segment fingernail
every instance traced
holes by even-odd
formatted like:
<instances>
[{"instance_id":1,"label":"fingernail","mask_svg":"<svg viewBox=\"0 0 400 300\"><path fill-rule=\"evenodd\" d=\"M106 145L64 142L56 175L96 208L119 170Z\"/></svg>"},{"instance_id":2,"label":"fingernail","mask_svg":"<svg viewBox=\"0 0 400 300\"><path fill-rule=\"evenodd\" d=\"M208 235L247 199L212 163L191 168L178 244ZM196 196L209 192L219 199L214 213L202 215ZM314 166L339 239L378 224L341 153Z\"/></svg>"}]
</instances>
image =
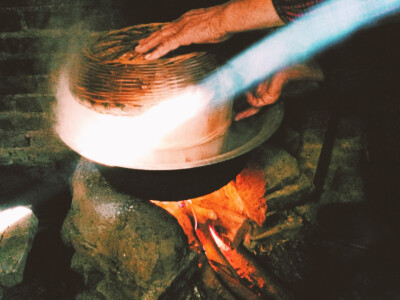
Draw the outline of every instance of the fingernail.
<instances>
[{"instance_id":1,"label":"fingernail","mask_svg":"<svg viewBox=\"0 0 400 300\"><path fill-rule=\"evenodd\" d=\"M151 54L148 54L144 56L145 61L146 60L150 60L151 58Z\"/></svg>"}]
</instances>

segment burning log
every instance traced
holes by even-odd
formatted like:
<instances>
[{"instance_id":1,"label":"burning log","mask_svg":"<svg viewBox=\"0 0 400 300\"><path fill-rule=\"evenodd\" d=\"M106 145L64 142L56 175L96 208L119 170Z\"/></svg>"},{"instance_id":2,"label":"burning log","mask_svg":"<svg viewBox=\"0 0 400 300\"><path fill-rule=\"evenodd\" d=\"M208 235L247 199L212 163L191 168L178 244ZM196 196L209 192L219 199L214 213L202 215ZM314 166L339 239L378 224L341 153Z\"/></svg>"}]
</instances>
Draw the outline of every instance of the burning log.
<instances>
[{"instance_id":1,"label":"burning log","mask_svg":"<svg viewBox=\"0 0 400 300\"><path fill-rule=\"evenodd\" d=\"M274 275L261 268L241 244L246 238L250 238L250 233L265 222L267 208L265 194L266 189L265 170L254 165L249 165L232 181L220 189L207 195L189 200L176 202L162 202L152 201L157 205L161 206L175 216L189 237L189 241L194 240L203 248L209 264L222 284L238 299L263 299L267 297L273 299L293 299L293 295L284 287Z\"/></svg>"},{"instance_id":2,"label":"burning log","mask_svg":"<svg viewBox=\"0 0 400 300\"><path fill-rule=\"evenodd\" d=\"M265 219L266 208L265 189L265 175L263 170L253 167L248 167L239 174L236 179L220 189L207 195L189 200L176 202L167 202L151 201L155 204L165 209L177 218L188 237L190 243L194 241L201 245L204 250L210 265L217 275L221 282L225 284L234 295L240 299L261 299L266 296L272 299L289 299L293 298L274 276L259 268L249 253L239 246L254 227L262 225Z\"/></svg>"},{"instance_id":3,"label":"burning log","mask_svg":"<svg viewBox=\"0 0 400 300\"><path fill-rule=\"evenodd\" d=\"M202 224L206 224L208 221L217 220L218 218L217 214L215 210L199 206L199 205L194 203L190 200L191 201L185 202L186 212L196 219L197 222ZM188 205L186 205L187 202Z\"/></svg>"},{"instance_id":4,"label":"burning log","mask_svg":"<svg viewBox=\"0 0 400 300\"><path fill-rule=\"evenodd\" d=\"M194 228L198 224L211 224L217 228L224 239L231 247L236 248L241 244L245 237L251 230L253 221L244 213L245 205L237 190L235 183L233 181L224 187L208 195L185 201L173 202L169 202L151 201L155 204L165 209L176 218L183 228L189 239L189 243L195 241L193 226L190 217L194 223Z\"/></svg>"},{"instance_id":5,"label":"burning log","mask_svg":"<svg viewBox=\"0 0 400 300\"><path fill-rule=\"evenodd\" d=\"M237 248L241 244L245 237L250 231L252 227L251 222L247 217L236 213L231 211L227 211L223 209L217 210L218 219L214 222L209 222L215 225L219 230L220 233L228 242L232 248Z\"/></svg>"},{"instance_id":6,"label":"burning log","mask_svg":"<svg viewBox=\"0 0 400 300\"><path fill-rule=\"evenodd\" d=\"M272 299L292 299L294 298L278 281L273 275L267 273L263 269L259 268L254 260L245 250L240 248L236 249L232 249L222 241L212 226L209 226L209 230L217 246L229 264L234 268L241 279L246 281L251 289L255 290L259 290L261 294L265 294Z\"/></svg>"},{"instance_id":7,"label":"burning log","mask_svg":"<svg viewBox=\"0 0 400 300\"><path fill-rule=\"evenodd\" d=\"M258 300L263 299L240 282L240 278L224 256L216 245L206 225L200 225L196 232L199 239L203 246L205 253L212 268L218 275L219 279L227 286L232 293L240 299Z\"/></svg>"},{"instance_id":8,"label":"burning log","mask_svg":"<svg viewBox=\"0 0 400 300\"><path fill-rule=\"evenodd\" d=\"M254 213L246 207L246 202L242 197L235 181L231 181L231 182L219 190L208 195L196 198L191 200L193 204L201 208L215 211L217 218L209 220L207 222L217 228L222 237L231 247L235 248L239 246L250 231L254 223L254 222L261 223L265 220L265 211L257 209L260 207L266 207L265 200L262 196L258 195L252 202L255 206L257 211ZM264 215L260 216L260 211Z\"/></svg>"}]
</instances>

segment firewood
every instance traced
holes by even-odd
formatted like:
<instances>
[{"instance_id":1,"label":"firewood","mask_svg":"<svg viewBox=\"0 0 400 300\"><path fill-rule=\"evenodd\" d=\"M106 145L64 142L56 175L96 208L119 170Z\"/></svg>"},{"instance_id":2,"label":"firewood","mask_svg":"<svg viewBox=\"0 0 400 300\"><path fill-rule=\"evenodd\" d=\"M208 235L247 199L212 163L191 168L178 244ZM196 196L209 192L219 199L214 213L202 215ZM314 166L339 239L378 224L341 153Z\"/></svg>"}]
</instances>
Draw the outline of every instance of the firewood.
<instances>
[{"instance_id":1,"label":"firewood","mask_svg":"<svg viewBox=\"0 0 400 300\"><path fill-rule=\"evenodd\" d=\"M212 220L216 220L217 216L216 212L212 209L205 208L193 203L186 201L185 202L185 210L187 214L191 215L196 219L198 223L205 224L206 224L207 221Z\"/></svg>"},{"instance_id":2,"label":"firewood","mask_svg":"<svg viewBox=\"0 0 400 300\"><path fill-rule=\"evenodd\" d=\"M237 177L238 183L232 181L220 189L207 195L192 199L190 201L170 202L162 202L163 204L158 206L163 207L178 219L179 223L183 223L185 233L193 230L184 223L191 223L187 216L191 216L194 222L201 224L209 223L216 227L223 238L231 247L235 248L239 246L250 231L254 221L260 225L264 221L266 208L265 199L262 198L265 189L264 185L260 183L260 179L263 174L250 168L243 176L252 178L251 182L256 184L256 190L252 191L253 186L246 186L242 183L240 175ZM247 203L249 197L256 197L250 201L257 207L250 210ZM180 217L186 220L179 220ZM237 185L239 183L240 190Z\"/></svg>"},{"instance_id":3,"label":"firewood","mask_svg":"<svg viewBox=\"0 0 400 300\"><path fill-rule=\"evenodd\" d=\"M218 209L217 212L218 219L214 221L210 222L210 224L217 226L222 236L228 240L231 247L234 248L238 247L243 241L245 236L250 232L251 228L251 221L247 217L231 211L227 211L223 209Z\"/></svg>"},{"instance_id":4,"label":"firewood","mask_svg":"<svg viewBox=\"0 0 400 300\"><path fill-rule=\"evenodd\" d=\"M207 225L200 225L196 232L197 236L202 244L209 263L213 270L217 273L218 277L229 289L237 298L242 299L256 300L263 299L258 295L256 294L240 282L240 278L217 246L213 238L210 233Z\"/></svg>"},{"instance_id":5,"label":"firewood","mask_svg":"<svg viewBox=\"0 0 400 300\"><path fill-rule=\"evenodd\" d=\"M191 200L193 209L195 214L200 213L197 217L199 223L205 224L203 217L208 215L213 216L207 219L212 221L210 223L217 227L224 238L232 247L236 248L242 241L251 228L251 222L246 215L244 211L245 209L245 205L240 195L239 194L234 181L232 181L222 188L210 194L200 197Z\"/></svg>"},{"instance_id":6,"label":"firewood","mask_svg":"<svg viewBox=\"0 0 400 300\"><path fill-rule=\"evenodd\" d=\"M218 227L219 231L232 247L236 248L240 244L241 244L246 234L250 232L251 228L251 221L245 216L240 214L233 211L226 210L225 208L215 204L212 210L205 208L199 205L194 204L192 207L197 219L198 223L204 224L209 223L217 227ZM207 219L203 218L208 216L212 216Z\"/></svg>"},{"instance_id":7,"label":"firewood","mask_svg":"<svg viewBox=\"0 0 400 300\"><path fill-rule=\"evenodd\" d=\"M246 234L250 232L251 226L250 222L247 217L232 211L228 211L218 205L213 205L213 209L205 208L197 204L183 200L182 209L184 209L185 213L192 216L197 223L202 224L210 223L220 228L220 231L224 237L229 243L232 247L236 248L243 240Z\"/></svg>"},{"instance_id":8,"label":"firewood","mask_svg":"<svg viewBox=\"0 0 400 300\"><path fill-rule=\"evenodd\" d=\"M258 294L260 293L269 297L267 299L294 299L293 295L285 288L283 286L273 274L269 274L263 268L262 270L248 252L242 247L235 249L230 248L228 245L224 244L218 235L212 227L209 228L210 232L213 235L215 243L222 254L227 261L235 270L239 277L249 284L249 287Z\"/></svg>"},{"instance_id":9,"label":"firewood","mask_svg":"<svg viewBox=\"0 0 400 300\"><path fill-rule=\"evenodd\" d=\"M262 289L263 293L270 299L295 299L293 293L287 288L283 284L274 274L264 269L260 268L258 263L254 259L247 251L244 247L239 247L236 249L231 249L231 253L230 257L223 252L224 255L232 266L235 267L235 261L241 261L248 271L249 277L256 281L258 286Z\"/></svg>"}]
</instances>

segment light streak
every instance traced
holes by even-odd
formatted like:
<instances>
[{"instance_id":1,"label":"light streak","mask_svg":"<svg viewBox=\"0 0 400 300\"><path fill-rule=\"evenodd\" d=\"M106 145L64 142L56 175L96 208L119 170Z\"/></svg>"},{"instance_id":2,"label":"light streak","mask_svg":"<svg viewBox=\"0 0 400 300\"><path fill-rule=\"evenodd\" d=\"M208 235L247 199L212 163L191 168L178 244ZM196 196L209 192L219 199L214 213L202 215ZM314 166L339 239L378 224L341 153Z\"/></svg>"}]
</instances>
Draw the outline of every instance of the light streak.
<instances>
[{"instance_id":1,"label":"light streak","mask_svg":"<svg viewBox=\"0 0 400 300\"><path fill-rule=\"evenodd\" d=\"M70 91L66 72L60 76L59 85L57 91L57 121L56 131L64 142L81 155L97 162L111 166L127 167L131 166L162 144L165 137L173 134L175 129L184 124L205 108L211 96L204 93L197 87L186 89L181 93L163 101L139 116L115 115L98 113L78 103Z\"/></svg>"},{"instance_id":2,"label":"light streak","mask_svg":"<svg viewBox=\"0 0 400 300\"><path fill-rule=\"evenodd\" d=\"M7 228L11 227L18 222L28 216L32 214L32 212L29 208L22 206L17 206L19 207L15 207L7 209L3 211L0 211L0 234L2 234Z\"/></svg>"},{"instance_id":3,"label":"light streak","mask_svg":"<svg viewBox=\"0 0 400 300\"><path fill-rule=\"evenodd\" d=\"M307 59L330 46L346 38L363 26L370 25L386 16L394 14L400 10L400 0L332 0L319 5L307 14L265 38L232 59L228 63L212 74L202 82L204 89L213 91L216 100L222 101L242 92L278 71L284 68Z\"/></svg>"}]
</instances>

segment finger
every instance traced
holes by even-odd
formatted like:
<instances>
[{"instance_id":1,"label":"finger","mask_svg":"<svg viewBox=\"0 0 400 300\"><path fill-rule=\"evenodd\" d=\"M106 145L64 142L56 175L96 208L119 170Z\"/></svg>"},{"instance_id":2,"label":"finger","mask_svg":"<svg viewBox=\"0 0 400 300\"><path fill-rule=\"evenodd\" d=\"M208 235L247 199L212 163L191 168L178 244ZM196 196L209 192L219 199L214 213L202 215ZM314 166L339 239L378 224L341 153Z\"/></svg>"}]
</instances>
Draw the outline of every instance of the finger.
<instances>
[{"instance_id":1,"label":"finger","mask_svg":"<svg viewBox=\"0 0 400 300\"><path fill-rule=\"evenodd\" d=\"M160 33L161 29L158 30L152 33L148 36L139 40L138 43L139 45L143 45L143 44L147 43L158 36Z\"/></svg>"},{"instance_id":2,"label":"finger","mask_svg":"<svg viewBox=\"0 0 400 300\"><path fill-rule=\"evenodd\" d=\"M234 120L237 121L239 121L246 118L250 117L250 116L254 115L260 111L260 108L252 107L241 112L237 113Z\"/></svg>"},{"instance_id":3,"label":"finger","mask_svg":"<svg viewBox=\"0 0 400 300\"><path fill-rule=\"evenodd\" d=\"M257 98L252 94L254 93L248 92L246 93L247 101L251 106L255 106L255 103L256 105L258 101Z\"/></svg>"},{"instance_id":4,"label":"finger","mask_svg":"<svg viewBox=\"0 0 400 300\"><path fill-rule=\"evenodd\" d=\"M266 94L263 95L259 97L257 97L250 93L248 93L247 98L248 102L251 106L259 108L272 103L274 102L274 99L270 99L270 96Z\"/></svg>"},{"instance_id":5,"label":"finger","mask_svg":"<svg viewBox=\"0 0 400 300\"><path fill-rule=\"evenodd\" d=\"M255 92L257 97L260 97L267 92L268 88L270 84L270 80L266 80L268 81L265 81L259 84L256 88Z\"/></svg>"},{"instance_id":6,"label":"finger","mask_svg":"<svg viewBox=\"0 0 400 300\"><path fill-rule=\"evenodd\" d=\"M145 53L159 45L162 39L162 37L159 31L157 31L148 37L139 41L139 44L135 47L135 51L139 53Z\"/></svg>"},{"instance_id":7,"label":"finger","mask_svg":"<svg viewBox=\"0 0 400 300\"><path fill-rule=\"evenodd\" d=\"M143 57L147 60L154 60L159 58L163 56L171 51L176 49L177 48L181 45L176 38L172 38L171 40L164 42L158 47L155 50L148 54Z\"/></svg>"},{"instance_id":8,"label":"finger","mask_svg":"<svg viewBox=\"0 0 400 300\"><path fill-rule=\"evenodd\" d=\"M275 103L279 99L284 84L286 80L286 73L281 72L277 74L269 80L259 84L256 89L254 94L248 95L248 100L249 104L255 107L261 107Z\"/></svg>"},{"instance_id":9,"label":"finger","mask_svg":"<svg viewBox=\"0 0 400 300\"><path fill-rule=\"evenodd\" d=\"M280 93L279 95L273 94L271 94L267 92L262 95L262 96L257 98L257 102L254 106L258 107L262 107L267 105L271 105L272 104L278 100Z\"/></svg>"},{"instance_id":10,"label":"finger","mask_svg":"<svg viewBox=\"0 0 400 300\"><path fill-rule=\"evenodd\" d=\"M161 44L162 42L163 41L167 39L176 34L177 30L176 28L176 24L172 25L161 29L153 33L148 37L139 41L139 45L134 50L140 53L145 53Z\"/></svg>"},{"instance_id":11,"label":"finger","mask_svg":"<svg viewBox=\"0 0 400 300\"><path fill-rule=\"evenodd\" d=\"M275 100L274 102L280 97L283 87L288 77L287 72L284 72L277 74L271 81L266 92L267 96L268 95L271 100Z\"/></svg>"}]
</instances>

